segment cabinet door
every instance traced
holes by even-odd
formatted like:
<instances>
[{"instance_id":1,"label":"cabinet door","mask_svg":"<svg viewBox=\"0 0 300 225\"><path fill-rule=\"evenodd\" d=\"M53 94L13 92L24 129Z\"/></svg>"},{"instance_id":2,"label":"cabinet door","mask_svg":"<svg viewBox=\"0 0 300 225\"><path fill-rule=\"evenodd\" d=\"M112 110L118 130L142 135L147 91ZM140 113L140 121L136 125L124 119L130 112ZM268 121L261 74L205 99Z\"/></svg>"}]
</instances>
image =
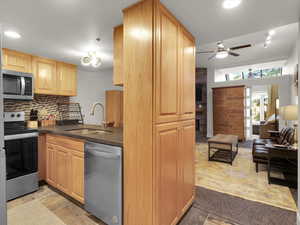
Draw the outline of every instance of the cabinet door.
<instances>
[{"instance_id":1,"label":"cabinet door","mask_svg":"<svg viewBox=\"0 0 300 225\"><path fill-rule=\"evenodd\" d=\"M3 69L16 71L21 72L31 73L31 55L26 54L11 50L7 49L3 49Z\"/></svg>"},{"instance_id":2,"label":"cabinet door","mask_svg":"<svg viewBox=\"0 0 300 225\"><path fill-rule=\"evenodd\" d=\"M179 163L179 186L178 190L179 190L178 194L179 198L179 212L184 213L192 202L195 194L195 121L185 121L181 123L180 130L180 140L179 157L178 155Z\"/></svg>"},{"instance_id":3,"label":"cabinet door","mask_svg":"<svg viewBox=\"0 0 300 225\"><path fill-rule=\"evenodd\" d=\"M157 123L166 122L177 121L179 117L179 75L178 60L179 50L178 46L179 28L178 22L165 10L161 9L158 20L158 26L157 37L156 48L157 52L156 59L157 61L155 70L155 101L156 121Z\"/></svg>"},{"instance_id":4,"label":"cabinet door","mask_svg":"<svg viewBox=\"0 0 300 225\"><path fill-rule=\"evenodd\" d=\"M70 96L76 96L77 90L77 69L75 65L68 64L60 62L58 63L57 64L57 92L59 95Z\"/></svg>"},{"instance_id":5,"label":"cabinet door","mask_svg":"<svg viewBox=\"0 0 300 225\"><path fill-rule=\"evenodd\" d=\"M114 32L113 36L114 40L114 59L113 65L114 63L113 72L113 84L116 85L123 86L124 81L123 65L123 25L121 25L119 26L114 28Z\"/></svg>"},{"instance_id":6,"label":"cabinet door","mask_svg":"<svg viewBox=\"0 0 300 225\"><path fill-rule=\"evenodd\" d=\"M196 77L195 70L196 72L195 63L195 43L193 37L188 33L182 29L180 33L181 51L180 69L181 73L181 94L180 92L181 100L181 119L191 119L195 117L195 100L196 102L195 95L195 75Z\"/></svg>"},{"instance_id":7,"label":"cabinet door","mask_svg":"<svg viewBox=\"0 0 300 225\"><path fill-rule=\"evenodd\" d=\"M69 182L70 176L70 159L69 150L63 147L59 146L55 146L56 150L56 161L57 179L57 188L67 194L71 193L70 192L70 186Z\"/></svg>"},{"instance_id":8,"label":"cabinet door","mask_svg":"<svg viewBox=\"0 0 300 225\"><path fill-rule=\"evenodd\" d=\"M157 219L156 224L165 225L170 225L175 224L178 219L178 207L177 209L178 201L178 158L179 136L179 132L178 123L172 123L170 124L164 124L156 126L156 152L156 159L157 165L155 173L156 173L157 183L156 203Z\"/></svg>"},{"instance_id":9,"label":"cabinet door","mask_svg":"<svg viewBox=\"0 0 300 225\"><path fill-rule=\"evenodd\" d=\"M35 81L35 93L40 94L50 94L55 95L57 94L56 85L56 62L52 60L46 59L39 57L33 57L33 73L35 78L34 83Z\"/></svg>"},{"instance_id":10,"label":"cabinet door","mask_svg":"<svg viewBox=\"0 0 300 225\"><path fill-rule=\"evenodd\" d=\"M46 153L47 151L46 158L46 179L47 183L48 183L53 186L56 187L57 178L56 157L56 152L55 148L52 144L48 144L47 142L47 148Z\"/></svg>"},{"instance_id":11,"label":"cabinet door","mask_svg":"<svg viewBox=\"0 0 300 225\"><path fill-rule=\"evenodd\" d=\"M107 122L114 122L114 127L121 127L123 122L122 123L123 119L123 91L112 90L110 91L106 91L106 114L105 112Z\"/></svg>"},{"instance_id":12,"label":"cabinet door","mask_svg":"<svg viewBox=\"0 0 300 225\"><path fill-rule=\"evenodd\" d=\"M73 150L71 152L71 196L77 200L82 203L84 203L84 153Z\"/></svg>"}]
</instances>

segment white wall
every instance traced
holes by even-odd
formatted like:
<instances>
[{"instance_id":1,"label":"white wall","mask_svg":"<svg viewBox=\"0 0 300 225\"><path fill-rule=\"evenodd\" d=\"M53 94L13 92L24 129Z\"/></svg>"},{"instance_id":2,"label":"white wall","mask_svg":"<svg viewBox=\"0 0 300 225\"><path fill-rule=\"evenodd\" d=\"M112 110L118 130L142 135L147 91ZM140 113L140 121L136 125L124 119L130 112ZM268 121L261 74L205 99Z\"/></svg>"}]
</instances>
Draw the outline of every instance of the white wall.
<instances>
[{"instance_id":1,"label":"white wall","mask_svg":"<svg viewBox=\"0 0 300 225\"><path fill-rule=\"evenodd\" d=\"M294 46L291 50L289 57L286 62L283 68L283 74L286 74L293 75L295 72L296 65L298 64L298 45L296 42Z\"/></svg>"},{"instance_id":2,"label":"white wall","mask_svg":"<svg viewBox=\"0 0 300 225\"><path fill-rule=\"evenodd\" d=\"M110 70L106 70L95 72L78 71L78 79L77 92L77 96L71 98L71 101L80 103L84 117L84 124L99 124L102 120L102 113L100 107L97 106L94 117L90 115L90 111L93 103L97 102L101 102L105 105L105 90L119 90L123 88L113 86L113 80L112 82L113 73L112 69L108 69Z\"/></svg>"},{"instance_id":3,"label":"white wall","mask_svg":"<svg viewBox=\"0 0 300 225\"><path fill-rule=\"evenodd\" d=\"M225 87L245 85L247 87L249 87L259 85L268 85L275 84L279 85L279 96L280 106L283 106L291 104L291 92L289 91L293 81L293 76L289 75L278 77L273 77L260 80L256 79L250 80L242 80L223 82L214 82L212 78L208 76L213 76L214 72L213 73L213 69L209 69L208 71L207 104L207 137L212 137L213 135L213 105L212 88L219 87ZM280 123L280 127L284 126L283 125L281 120Z\"/></svg>"},{"instance_id":4,"label":"white wall","mask_svg":"<svg viewBox=\"0 0 300 225\"><path fill-rule=\"evenodd\" d=\"M291 51L290 55L286 62L285 66L283 68L283 74L288 74L293 75L295 74L296 66L298 63L298 43L297 41ZM291 87L290 91L291 90L292 101L291 104L296 104L298 100L298 93L296 88L294 84L292 83Z\"/></svg>"}]
</instances>

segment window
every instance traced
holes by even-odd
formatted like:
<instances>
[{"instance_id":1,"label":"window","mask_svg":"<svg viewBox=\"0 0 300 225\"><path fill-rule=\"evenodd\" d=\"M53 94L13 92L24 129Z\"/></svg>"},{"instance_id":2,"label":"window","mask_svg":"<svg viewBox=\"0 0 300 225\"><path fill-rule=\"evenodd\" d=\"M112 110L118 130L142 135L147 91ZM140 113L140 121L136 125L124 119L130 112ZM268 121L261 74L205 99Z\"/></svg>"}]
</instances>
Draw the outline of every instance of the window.
<instances>
[{"instance_id":1,"label":"window","mask_svg":"<svg viewBox=\"0 0 300 225\"><path fill-rule=\"evenodd\" d=\"M250 69L246 71L242 71L238 72L227 73L224 75L226 81L245 80L248 79L261 79L270 77L274 77L281 76L282 74L282 67L277 67L279 68L271 68L256 70L258 69L254 70Z\"/></svg>"}]
</instances>

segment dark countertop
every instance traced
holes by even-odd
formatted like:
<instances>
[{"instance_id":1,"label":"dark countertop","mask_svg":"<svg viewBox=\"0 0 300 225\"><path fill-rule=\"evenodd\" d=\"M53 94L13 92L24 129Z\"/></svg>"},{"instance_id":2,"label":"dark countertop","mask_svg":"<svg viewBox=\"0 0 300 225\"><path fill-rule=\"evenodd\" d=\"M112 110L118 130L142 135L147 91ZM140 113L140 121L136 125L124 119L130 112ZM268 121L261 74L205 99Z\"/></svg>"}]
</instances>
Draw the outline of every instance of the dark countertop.
<instances>
[{"instance_id":1,"label":"dark countertop","mask_svg":"<svg viewBox=\"0 0 300 225\"><path fill-rule=\"evenodd\" d=\"M63 126L47 127L39 128L39 133L50 133L52 134L66 136L87 141L93 142L110 145L116 146L123 147L123 129L121 128L105 128L101 126L93 125L65 125ZM79 128L83 128L98 129L107 131L109 132L101 133L82 133L75 131L69 131L67 130L77 129L81 129Z\"/></svg>"}]
</instances>

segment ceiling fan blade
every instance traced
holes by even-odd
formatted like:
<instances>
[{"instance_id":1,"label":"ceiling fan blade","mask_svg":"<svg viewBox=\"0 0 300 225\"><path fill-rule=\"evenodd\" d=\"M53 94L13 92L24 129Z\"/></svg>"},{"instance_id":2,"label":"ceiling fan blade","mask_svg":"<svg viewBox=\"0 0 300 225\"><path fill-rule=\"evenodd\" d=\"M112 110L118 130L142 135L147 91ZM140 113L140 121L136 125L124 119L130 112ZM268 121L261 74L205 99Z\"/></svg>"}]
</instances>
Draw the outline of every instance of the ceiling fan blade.
<instances>
[{"instance_id":1,"label":"ceiling fan blade","mask_svg":"<svg viewBox=\"0 0 300 225\"><path fill-rule=\"evenodd\" d=\"M211 60L216 57L216 54L213 54L212 56L207 59L210 60Z\"/></svg>"},{"instance_id":2,"label":"ceiling fan blade","mask_svg":"<svg viewBox=\"0 0 300 225\"><path fill-rule=\"evenodd\" d=\"M247 45L236 46L229 49L231 50L235 50L245 48L247 48L253 46L251 44L247 44Z\"/></svg>"},{"instance_id":3,"label":"ceiling fan blade","mask_svg":"<svg viewBox=\"0 0 300 225\"><path fill-rule=\"evenodd\" d=\"M195 53L197 53L197 54L210 53L214 53L216 51L200 51Z\"/></svg>"},{"instance_id":4,"label":"ceiling fan blade","mask_svg":"<svg viewBox=\"0 0 300 225\"><path fill-rule=\"evenodd\" d=\"M236 56L236 57L241 55L239 54L231 51L227 52L230 54L228 55Z\"/></svg>"}]
</instances>

